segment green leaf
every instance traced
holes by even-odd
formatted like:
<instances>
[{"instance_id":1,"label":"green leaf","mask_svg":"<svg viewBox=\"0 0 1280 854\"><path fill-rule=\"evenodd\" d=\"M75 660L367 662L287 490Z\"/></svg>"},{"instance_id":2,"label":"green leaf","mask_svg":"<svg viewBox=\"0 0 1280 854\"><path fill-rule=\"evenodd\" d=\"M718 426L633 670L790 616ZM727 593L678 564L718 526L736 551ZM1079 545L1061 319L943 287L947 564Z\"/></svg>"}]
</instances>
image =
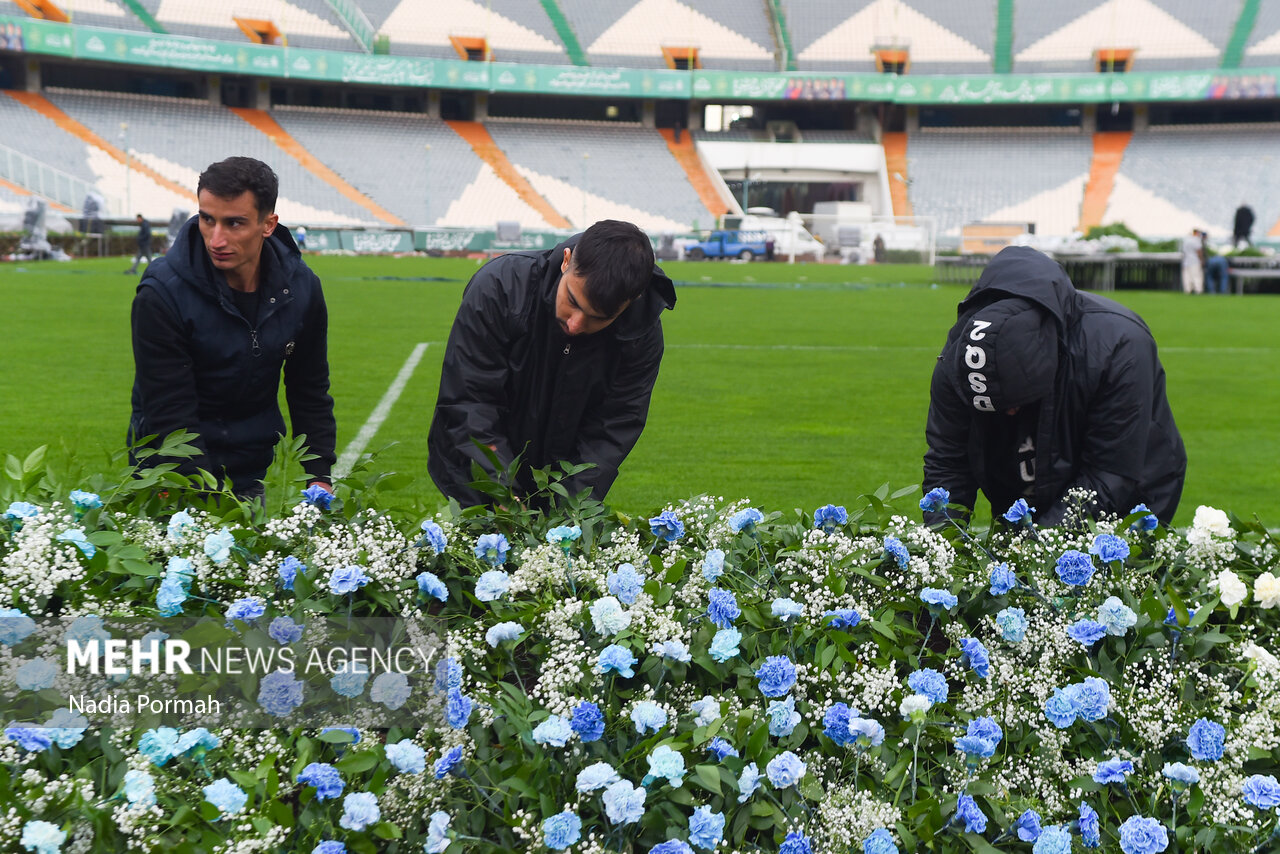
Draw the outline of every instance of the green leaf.
<instances>
[{"instance_id":1,"label":"green leaf","mask_svg":"<svg viewBox=\"0 0 1280 854\"><path fill-rule=\"evenodd\" d=\"M403 834L397 825L387 822L379 822L373 829L373 834L378 837L384 839L399 839L403 837Z\"/></svg>"},{"instance_id":2,"label":"green leaf","mask_svg":"<svg viewBox=\"0 0 1280 854\"><path fill-rule=\"evenodd\" d=\"M694 767L695 774L701 784L709 791L719 794L721 793L721 781L718 766L701 764Z\"/></svg>"}]
</instances>

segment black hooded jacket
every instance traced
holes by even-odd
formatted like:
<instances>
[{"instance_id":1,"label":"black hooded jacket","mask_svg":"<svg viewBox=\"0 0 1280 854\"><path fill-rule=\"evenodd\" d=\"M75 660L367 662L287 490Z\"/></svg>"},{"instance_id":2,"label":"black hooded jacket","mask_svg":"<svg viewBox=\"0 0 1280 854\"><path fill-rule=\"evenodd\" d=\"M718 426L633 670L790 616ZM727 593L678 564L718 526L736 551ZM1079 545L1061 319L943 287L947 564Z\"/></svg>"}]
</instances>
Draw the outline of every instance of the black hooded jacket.
<instances>
[{"instance_id":1,"label":"black hooded jacket","mask_svg":"<svg viewBox=\"0 0 1280 854\"><path fill-rule=\"evenodd\" d=\"M948 488L953 502L972 508L979 488L991 502L994 514L1001 514L1020 496L1010 485L1012 447L1000 447L993 437L1011 435L1000 427L1008 407L1029 406L1039 415L1028 428L1034 437L1034 478L1028 503L1037 509L1036 521L1049 526L1060 522L1066 510L1065 493L1077 486L1097 493L1096 509L1124 515L1141 502L1166 523L1175 515L1187 469L1185 451L1166 397L1165 377L1150 330L1134 312L1110 300L1076 290L1059 264L1034 249L1010 246L996 255L958 309L959 321L952 329L933 373L923 488ZM1019 334L1007 333L1004 348L996 346L1005 325L1028 305L1051 320L1043 334L1027 323ZM1038 378L1032 365L1048 362L1054 369ZM1036 403L1030 390L1041 384L1047 393Z\"/></svg>"},{"instance_id":2,"label":"black hooded jacket","mask_svg":"<svg viewBox=\"0 0 1280 854\"><path fill-rule=\"evenodd\" d=\"M524 452L518 491L533 491L527 468L542 468L560 461L595 464L565 484L571 493L590 487L594 497L602 500L615 480L619 467L641 435L664 349L660 312L674 307L676 296L672 281L655 265L649 287L607 328L589 335L567 337L557 323L555 301L564 249L577 247L577 235L548 251L509 253L487 263L468 283L448 340L434 416L429 435L429 472L439 489L465 506L486 503L489 498L470 487L472 460L491 468L471 438L493 447L504 466Z\"/></svg>"},{"instance_id":3,"label":"black hooded jacket","mask_svg":"<svg viewBox=\"0 0 1280 854\"><path fill-rule=\"evenodd\" d=\"M221 476L225 470L239 489L262 477L270 463L277 439L287 431L277 400L282 368L293 433L307 435L309 450L317 456L303 465L312 479L327 480L333 463L336 437L327 358L327 311L319 280L306 265L289 231L279 224L263 245L256 325L239 311L224 275L211 264L196 218L189 219L166 255L149 265L137 289L131 314L135 369L129 442L154 433L161 438L180 428L197 433L200 456L181 463L180 470L189 474L199 467Z\"/></svg>"}]
</instances>

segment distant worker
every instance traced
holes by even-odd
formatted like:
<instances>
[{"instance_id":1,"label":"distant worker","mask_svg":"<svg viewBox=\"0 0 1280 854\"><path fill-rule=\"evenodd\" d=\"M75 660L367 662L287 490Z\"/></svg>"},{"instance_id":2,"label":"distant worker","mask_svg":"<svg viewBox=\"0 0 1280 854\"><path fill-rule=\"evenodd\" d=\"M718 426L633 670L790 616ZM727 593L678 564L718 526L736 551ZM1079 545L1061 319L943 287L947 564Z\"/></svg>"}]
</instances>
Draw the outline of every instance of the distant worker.
<instances>
[{"instance_id":1,"label":"distant worker","mask_svg":"<svg viewBox=\"0 0 1280 854\"><path fill-rule=\"evenodd\" d=\"M306 247L307 231L305 226L298 226L294 233L297 244L300 251L306 251Z\"/></svg>"},{"instance_id":2,"label":"distant worker","mask_svg":"<svg viewBox=\"0 0 1280 854\"><path fill-rule=\"evenodd\" d=\"M1216 253L1206 260L1205 276L1207 293L1227 294L1229 289L1229 263L1226 257Z\"/></svg>"},{"instance_id":3,"label":"distant worker","mask_svg":"<svg viewBox=\"0 0 1280 854\"><path fill-rule=\"evenodd\" d=\"M1255 220L1254 212L1246 203L1242 202L1235 212L1233 228L1233 245L1237 250L1243 246L1252 246L1251 233Z\"/></svg>"},{"instance_id":4,"label":"distant worker","mask_svg":"<svg viewBox=\"0 0 1280 854\"><path fill-rule=\"evenodd\" d=\"M137 251L131 267L124 272L129 275L137 273L139 263L145 258L147 265L151 265L152 259L151 245L152 239L152 232L150 223L140 213L135 216L138 227L136 239Z\"/></svg>"},{"instance_id":5,"label":"distant worker","mask_svg":"<svg viewBox=\"0 0 1280 854\"><path fill-rule=\"evenodd\" d=\"M181 229L171 251L146 269L133 302L132 323L135 369L129 442L182 429L197 433L195 459L176 461L184 474L199 468L230 480L235 492L246 497L258 496L276 444L286 429L277 400L282 369L293 434L305 434L312 458L302 464L311 482L328 490L336 437L327 358L327 311L319 280L303 261L293 239L274 212L278 191L278 178L266 164L248 157L233 157L211 165L198 177L198 214ZM149 457L145 464L174 461Z\"/></svg>"},{"instance_id":6,"label":"distant worker","mask_svg":"<svg viewBox=\"0 0 1280 854\"><path fill-rule=\"evenodd\" d=\"M1059 525L1069 508L1068 490L1081 487L1097 495L1093 510L1124 516L1142 502L1160 519L1169 523L1177 508L1185 477L1186 454L1165 394L1165 375L1150 330L1134 312L1108 299L1076 290L1058 263L1029 247L1008 247L997 253L958 309L959 321L951 330L934 370L926 432L923 487L926 492L938 486L949 490L952 501L972 509L980 488L992 505L993 516L1002 514L1020 497L1037 510L1034 519L1042 525ZM926 522L941 522L941 515L926 513Z\"/></svg>"},{"instance_id":7,"label":"distant worker","mask_svg":"<svg viewBox=\"0 0 1280 854\"><path fill-rule=\"evenodd\" d=\"M623 462L643 432L664 349L660 314L676 304L673 282L655 265L651 240L632 223L604 220L548 251L508 253L487 263L469 281L447 343L435 413L429 434L429 473L441 492L465 506L488 503L490 498L471 487L473 461L491 471L491 464L473 440L489 447L505 467L522 453L523 467L512 487L526 496L536 489L528 468L543 468L560 461L595 465L564 483L571 494L589 488L596 499L603 501Z\"/></svg>"},{"instance_id":8,"label":"distant worker","mask_svg":"<svg viewBox=\"0 0 1280 854\"><path fill-rule=\"evenodd\" d=\"M1183 292L1189 294L1199 294L1204 292L1204 269L1205 261L1203 233L1197 229L1192 229L1190 234L1182 238L1180 246L1181 256L1181 280Z\"/></svg>"},{"instance_id":9,"label":"distant worker","mask_svg":"<svg viewBox=\"0 0 1280 854\"><path fill-rule=\"evenodd\" d=\"M873 243L873 256L875 264L881 264L885 262L886 258L886 244L881 234L876 234Z\"/></svg>"}]
</instances>

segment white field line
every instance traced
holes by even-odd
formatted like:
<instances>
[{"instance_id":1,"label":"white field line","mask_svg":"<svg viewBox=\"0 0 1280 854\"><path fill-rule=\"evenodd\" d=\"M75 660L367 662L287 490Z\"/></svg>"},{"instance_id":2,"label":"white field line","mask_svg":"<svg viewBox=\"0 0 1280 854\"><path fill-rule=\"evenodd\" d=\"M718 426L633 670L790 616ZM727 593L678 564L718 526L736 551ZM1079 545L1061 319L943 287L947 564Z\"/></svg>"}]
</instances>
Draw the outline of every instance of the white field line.
<instances>
[{"instance_id":1,"label":"white field line","mask_svg":"<svg viewBox=\"0 0 1280 854\"><path fill-rule=\"evenodd\" d=\"M388 417L393 406L400 396L428 347L428 342L417 344L377 405L356 436L345 449L335 465L334 476L338 478L345 477Z\"/></svg>"},{"instance_id":2,"label":"white field line","mask_svg":"<svg viewBox=\"0 0 1280 854\"><path fill-rule=\"evenodd\" d=\"M733 344L695 343L667 343L666 349L762 350L767 351L813 351L862 352L921 351L938 352L938 347L909 345L893 346L867 345L851 345ZM1166 346L1160 348L1160 352L1177 353L1257 354L1276 352L1276 347L1206 347Z\"/></svg>"}]
</instances>

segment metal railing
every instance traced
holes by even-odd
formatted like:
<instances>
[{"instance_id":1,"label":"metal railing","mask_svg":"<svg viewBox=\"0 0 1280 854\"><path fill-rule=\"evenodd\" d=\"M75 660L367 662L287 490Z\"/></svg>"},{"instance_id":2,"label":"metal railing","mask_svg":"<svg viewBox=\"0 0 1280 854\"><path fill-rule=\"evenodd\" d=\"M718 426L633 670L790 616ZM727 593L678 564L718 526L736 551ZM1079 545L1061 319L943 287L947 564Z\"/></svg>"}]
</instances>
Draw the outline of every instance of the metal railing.
<instances>
[{"instance_id":1,"label":"metal railing","mask_svg":"<svg viewBox=\"0 0 1280 854\"><path fill-rule=\"evenodd\" d=\"M86 196L91 190L95 190L94 185L6 146L0 144L0 177L36 195L68 207L77 212L81 210ZM105 215L125 215L124 206L119 198L105 198Z\"/></svg>"}]
</instances>

